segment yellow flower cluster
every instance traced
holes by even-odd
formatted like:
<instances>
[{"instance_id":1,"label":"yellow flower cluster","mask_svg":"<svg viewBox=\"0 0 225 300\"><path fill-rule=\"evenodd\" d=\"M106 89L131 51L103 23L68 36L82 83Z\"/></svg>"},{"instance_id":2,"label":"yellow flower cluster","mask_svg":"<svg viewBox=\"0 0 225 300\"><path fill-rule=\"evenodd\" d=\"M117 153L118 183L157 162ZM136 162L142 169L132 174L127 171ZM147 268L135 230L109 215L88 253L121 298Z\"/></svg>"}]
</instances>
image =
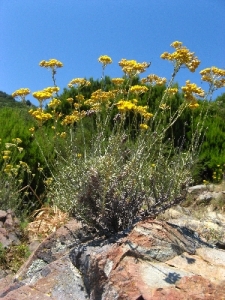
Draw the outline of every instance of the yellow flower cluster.
<instances>
[{"instance_id":1,"label":"yellow flower cluster","mask_svg":"<svg viewBox=\"0 0 225 300\"><path fill-rule=\"evenodd\" d=\"M137 106L135 104L130 101L122 100L121 100L117 102L116 105L119 111L119 112L124 113L128 111L135 110L133 109Z\"/></svg>"},{"instance_id":2,"label":"yellow flower cluster","mask_svg":"<svg viewBox=\"0 0 225 300\"><path fill-rule=\"evenodd\" d=\"M49 107L53 109L56 109L61 103L61 101L59 99L55 98L54 98L49 102L48 107Z\"/></svg>"},{"instance_id":3,"label":"yellow flower cluster","mask_svg":"<svg viewBox=\"0 0 225 300\"><path fill-rule=\"evenodd\" d=\"M30 90L27 88L23 88L16 90L13 94L12 92L12 97L18 97L16 96L24 97L29 94L30 94Z\"/></svg>"},{"instance_id":4,"label":"yellow flower cluster","mask_svg":"<svg viewBox=\"0 0 225 300\"><path fill-rule=\"evenodd\" d=\"M168 88L163 92L166 93L172 96L173 95L175 95L178 91L178 89L176 88Z\"/></svg>"},{"instance_id":5,"label":"yellow flower cluster","mask_svg":"<svg viewBox=\"0 0 225 300\"><path fill-rule=\"evenodd\" d=\"M145 130L146 130L150 127L146 124L141 124L139 125L140 129Z\"/></svg>"},{"instance_id":6,"label":"yellow flower cluster","mask_svg":"<svg viewBox=\"0 0 225 300\"><path fill-rule=\"evenodd\" d=\"M139 63L135 60L120 59L122 60L119 62L119 66L121 66L124 73L128 76L134 76L140 73L142 73L146 71L146 67L147 68L151 65L147 62Z\"/></svg>"},{"instance_id":7,"label":"yellow flower cluster","mask_svg":"<svg viewBox=\"0 0 225 300\"><path fill-rule=\"evenodd\" d=\"M5 160L9 160L11 158L10 153L11 155L11 151L9 150L6 150L2 151L4 161Z\"/></svg>"},{"instance_id":8,"label":"yellow flower cluster","mask_svg":"<svg viewBox=\"0 0 225 300\"><path fill-rule=\"evenodd\" d=\"M52 93L44 91L38 91L36 92L35 92L32 94L34 98L35 98L41 103L45 100L50 98L52 97Z\"/></svg>"},{"instance_id":9,"label":"yellow flower cluster","mask_svg":"<svg viewBox=\"0 0 225 300\"><path fill-rule=\"evenodd\" d=\"M41 122L42 123L52 118L52 115L50 113L46 113L40 108L38 108L38 109L34 111L32 108L29 112L36 120ZM31 129L30 131L32 131Z\"/></svg>"},{"instance_id":10,"label":"yellow flower cluster","mask_svg":"<svg viewBox=\"0 0 225 300\"><path fill-rule=\"evenodd\" d=\"M211 83L217 88L225 87L225 71L224 69L220 69L216 67L210 67L212 68L207 68L199 72L203 76L200 78L204 81Z\"/></svg>"},{"instance_id":11,"label":"yellow flower cluster","mask_svg":"<svg viewBox=\"0 0 225 300\"><path fill-rule=\"evenodd\" d=\"M52 183L53 179L53 178L50 177L48 178L45 180L44 181L45 186L46 185L50 185Z\"/></svg>"},{"instance_id":12,"label":"yellow flower cluster","mask_svg":"<svg viewBox=\"0 0 225 300\"><path fill-rule=\"evenodd\" d=\"M57 93L60 89L60 88L55 86L53 87L49 87L42 89L44 90L37 91L32 94L34 98L35 98L40 102L38 103L42 104L42 102L52 97L54 93Z\"/></svg>"},{"instance_id":13,"label":"yellow flower cluster","mask_svg":"<svg viewBox=\"0 0 225 300\"><path fill-rule=\"evenodd\" d=\"M129 91L138 95L144 93L148 91L148 88L145 86L137 85L132 86L130 87Z\"/></svg>"},{"instance_id":14,"label":"yellow flower cluster","mask_svg":"<svg viewBox=\"0 0 225 300\"><path fill-rule=\"evenodd\" d=\"M62 132L60 135L61 138L66 138L67 134L66 132Z\"/></svg>"},{"instance_id":15,"label":"yellow flower cluster","mask_svg":"<svg viewBox=\"0 0 225 300\"><path fill-rule=\"evenodd\" d=\"M190 83L190 80L187 80L186 82L186 86L182 87L183 93L184 91L184 96L187 98L189 98L189 96L195 94L199 96L200 97L204 97L205 94L203 89L199 87L194 83Z\"/></svg>"},{"instance_id":16,"label":"yellow flower cluster","mask_svg":"<svg viewBox=\"0 0 225 300\"><path fill-rule=\"evenodd\" d=\"M133 111L134 113L138 113L146 120L148 120L154 115L148 112L147 111L148 106L137 106L135 101L120 100L121 101L118 101L116 105L120 113L125 113L129 111Z\"/></svg>"},{"instance_id":17,"label":"yellow flower cluster","mask_svg":"<svg viewBox=\"0 0 225 300\"><path fill-rule=\"evenodd\" d=\"M15 138L11 140L13 141L12 142L17 144L17 145L23 142L22 141L20 138Z\"/></svg>"},{"instance_id":18,"label":"yellow flower cluster","mask_svg":"<svg viewBox=\"0 0 225 300\"><path fill-rule=\"evenodd\" d=\"M91 84L90 81L89 81L84 78L75 78L73 79L69 82L68 87L71 88L74 86L72 85L77 85L78 87L83 86L89 86Z\"/></svg>"},{"instance_id":19,"label":"yellow flower cluster","mask_svg":"<svg viewBox=\"0 0 225 300\"><path fill-rule=\"evenodd\" d=\"M48 92L53 94L58 92L60 89L59 87L55 86L51 87L48 87L43 89L44 92Z\"/></svg>"},{"instance_id":20,"label":"yellow flower cluster","mask_svg":"<svg viewBox=\"0 0 225 300\"><path fill-rule=\"evenodd\" d=\"M186 82L186 86L182 87L183 93L184 91L184 96L189 103L189 105L188 103L189 108L194 109L200 106L199 105L197 102L196 96L203 97L204 97L204 90L199 87L195 84L194 83L190 83L190 80L187 80Z\"/></svg>"},{"instance_id":21,"label":"yellow flower cluster","mask_svg":"<svg viewBox=\"0 0 225 300\"><path fill-rule=\"evenodd\" d=\"M65 116L65 117L61 123L63 125L67 125L74 124L74 123L79 121L84 117L85 117L86 114L85 111L81 111L81 112L74 110L76 111L73 111L71 115L69 115Z\"/></svg>"},{"instance_id":22,"label":"yellow flower cluster","mask_svg":"<svg viewBox=\"0 0 225 300\"><path fill-rule=\"evenodd\" d=\"M153 114L148 112L147 113L147 108L149 107L145 106L137 106L134 108L134 112L137 113L138 113L146 120L148 120L153 117Z\"/></svg>"},{"instance_id":23,"label":"yellow flower cluster","mask_svg":"<svg viewBox=\"0 0 225 300\"><path fill-rule=\"evenodd\" d=\"M67 103L68 101L71 105L74 101L74 99L70 97L70 98L65 99L67 100Z\"/></svg>"},{"instance_id":24,"label":"yellow flower cluster","mask_svg":"<svg viewBox=\"0 0 225 300\"><path fill-rule=\"evenodd\" d=\"M80 102L83 102L84 100L84 96L82 94L78 94L80 95L75 96L76 100Z\"/></svg>"},{"instance_id":25,"label":"yellow flower cluster","mask_svg":"<svg viewBox=\"0 0 225 300\"><path fill-rule=\"evenodd\" d=\"M192 109L198 108L199 106L200 105L196 102L193 102L189 103L188 107Z\"/></svg>"},{"instance_id":26,"label":"yellow flower cluster","mask_svg":"<svg viewBox=\"0 0 225 300\"><path fill-rule=\"evenodd\" d=\"M91 94L91 98L85 101L84 104L87 105L91 106L92 109L96 111L98 111L99 110L101 105L103 104L107 106L110 104L110 100L114 99L115 97L115 89L114 91L110 91L106 92L100 89L99 89Z\"/></svg>"},{"instance_id":27,"label":"yellow flower cluster","mask_svg":"<svg viewBox=\"0 0 225 300\"><path fill-rule=\"evenodd\" d=\"M107 55L103 55L99 57L98 60L99 62L103 64L103 68L104 67L108 64L111 64L112 63L112 59L108 56Z\"/></svg>"},{"instance_id":28,"label":"yellow flower cluster","mask_svg":"<svg viewBox=\"0 0 225 300\"><path fill-rule=\"evenodd\" d=\"M42 60L39 64L41 67L50 68L55 69L53 68L58 68L63 67L63 63L59 61L56 59L49 59L49 61Z\"/></svg>"},{"instance_id":29,"label":"yellow flower cluster","mask_svg":"<svg viewBox=\"0 0 225 300\"><path fill-rule=\"evenodd\" d=\"M176 49L175 50L173 53L164 52L161 56L162 59L165 59L173 62L175 66L175 68L179 69L180 67L184 65L185 66L192 72L194 72L199 65L200 64L200 60L195 56L194 52L190 52L190 50L184 46L182 46L182 42L176 41L171 44L171 46Z\"/></svg>"},{"instance_id":30,"label":"yellow flower cluster","mask_svg":"<svg viewBox=\"0 0 225 300\"><path fill-rule=\"evenodd\" d=\"M29 131L32 133L36 130L34 129L36 128L32 127L28 129L30 130Z\"/></svg>"},{"instance_id":31,"label":"yellow flower cluster","mask_svg":"<svg viewBox=\"0 0 225 300\"><path fill-rule=\"evenodd\" d=\"M124 79L122 78L112 78L111 80L113 84L118 85L122 85L124 83Z\"/></svg>"},{"instance_id":32,"label":"yellow flower cluster","mask_svg":"<svg viewBox=\"0 0 225 300\"><path fill-rule=\"evenodd\" d=\"M163 77L160 77L154 74L151 74L149 75L145 78L141 79L141 83L145 84L148 83L151 85L164 85L167 81L167 79Z\"/></svg>"}]
</instances>

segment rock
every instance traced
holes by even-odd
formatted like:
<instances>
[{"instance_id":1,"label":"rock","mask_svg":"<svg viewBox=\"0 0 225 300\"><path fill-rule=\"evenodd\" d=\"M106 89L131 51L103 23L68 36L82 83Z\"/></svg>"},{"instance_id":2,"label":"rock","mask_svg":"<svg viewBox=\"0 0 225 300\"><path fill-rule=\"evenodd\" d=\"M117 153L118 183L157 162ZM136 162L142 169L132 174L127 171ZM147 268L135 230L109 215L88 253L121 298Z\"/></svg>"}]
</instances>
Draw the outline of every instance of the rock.
<instances>
[{"instance_id":1,"label":"rock","mask_svg":"<svg viewBox=\"0 0 225 300\"><path fill-rule=\"evenodd\" d=\"M0 210L0 219L3 221L0 221L0 243L4 246L2 247L7 248L11 246L12 245L18 245L22 242L20 240L21 236L21 232L19 229L19 219L14 216L14 212L11 210L4 211Z\"/></svg>"},{"instance_id":2,"label":"rock","mask_svg":"<svg viewBox=\"0 0 225 300\"><path fill-rule=\"evenodd\" d=\"M192 299L223 300L225 292L225 217L223 213L207 209L200 215L194 215L190 209L177 206L167 210L163 217L164 221L152 219L146 219L135 224L132 230L119 233L107 238L103 236L99 237L86 227L82 227L76 220L72 220L52 234L39 244L34 244L34 252L13 278L6 281L3 277L0 281L0 298L9 300L16 299L74 299L109 300L113 299L154 300L187 300ZM202 195L217 196L201 188L192 189L195 196L201 191ZM0 234L13 240L8 228L0 228ZM13 222L16 217L12 217Z\"/></svg>"},{"instance_id":3,"label":"rock","mask_svg":"<svg viewBox=\"0 0 225 300\"><path fill-rule=\"evenodd\" d=\"M200 192L208 190L208 187L205 185L196 185L188 188L188 193L193 194L200 193Z\"/></svg>"},{"instance_id":4,"label":"rock","mask_svg":"<svg viewBox=\"0 0 225 300\"><path fill-rule=\"evenodd\" d=\"M212 198L213 200L213 196L211 192L207 192L200 194L196 200L198 201L196 202L209 202Z\"/></svg>"},{"instance_id":5,"label":"rock","mask_svg":"<svg viewBox=\"0 0 225 300\"><path fill-rule=\"evenodd\" d=\"M2 210L0 210L0 221L4 222L6 218L7 214L8 213Z\"/></svg>"},{"instance_id":6,"label":"rock","mask_svg":"<svg viewBox=\"0 0 225 300\"><path fill-rule=\"evenodd\" d=\"M11 229L13 229L14 225L13 219L11 215L9 214L8 214L4 223L4 227L10 230Z\"/></svg>"},{"instance_id":7,"label":"rock","mask_svg":"<svg viewBox=\"0 0 225 300\"><path fill-rule=\"evenodd\" d=\"M119 233L108 239L101 237L94 237L89 231L82 229L81 224L73 220L48 237L38 247L26 263L10 282L0 282L0 298L5 299L82 299L102 300L117 299L144 299L148 300L175 299L215 299L222 300L225 293L225 251L216 249L201 239L192 230L166 222L149 219L136 224L130 232Z\"/></svg>"}]
</instances>

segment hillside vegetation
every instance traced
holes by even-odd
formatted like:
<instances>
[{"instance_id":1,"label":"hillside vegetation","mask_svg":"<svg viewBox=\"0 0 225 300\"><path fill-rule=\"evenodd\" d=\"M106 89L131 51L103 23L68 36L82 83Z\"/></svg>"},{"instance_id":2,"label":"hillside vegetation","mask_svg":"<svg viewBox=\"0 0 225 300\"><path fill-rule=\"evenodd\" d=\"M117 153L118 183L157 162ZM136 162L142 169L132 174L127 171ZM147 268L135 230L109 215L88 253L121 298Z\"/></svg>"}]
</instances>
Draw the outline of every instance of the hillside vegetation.
<instances>
[{"instance_id":1,"label":"hillside vegetation","mask_svg":"<svg viewBox=\"0 0 225 300\"><path fill-rule=\"evenodd\" d=\"M206 98L203 90L187 80L185 87L179 87L174 78L182 66L187 67L192 72L198 67L199 59L178 41L170 45L175 49L174 53L163 53L161 57L174 62L174 71L170 82L153 74L141 79L137 74L145 72L150 64L122 59L119 63L125 74L123 78L111 78L104 75L105 67L113 61L107 56L100 57L99 61L102 65L103 75L101 80L78 78L72 80L60 95L56 82L56 68L60 68L64 65L55 59L40 62L40 67L51 68L54 85L32 94L40 103L39 108L34 107L25 98L29 93L29 89L20 89L12 95L22 99L21 103L5 93L1 91L0 106L0 132L2 156L0 160L2 171L0 180L4 196L1 201L3 206L11 201L10 206L21 211L31 212L46 203L54 205L93 227L97 230L115 232L130 226L137 216L154 216L185 199L187 185L209 181L220 182L223 178L225 158L224 150L225 142L225 127L224 123L225 111L225 93L212 102ZM225 76L224 70L214 68L202 70L201 77L210 83L210 94L223 83L223 79L210 82L211 75ZM8 186L12 187L11 193L7 190ZM6 181L5 173L9 176Z\"/></svg>"}]
</instances>

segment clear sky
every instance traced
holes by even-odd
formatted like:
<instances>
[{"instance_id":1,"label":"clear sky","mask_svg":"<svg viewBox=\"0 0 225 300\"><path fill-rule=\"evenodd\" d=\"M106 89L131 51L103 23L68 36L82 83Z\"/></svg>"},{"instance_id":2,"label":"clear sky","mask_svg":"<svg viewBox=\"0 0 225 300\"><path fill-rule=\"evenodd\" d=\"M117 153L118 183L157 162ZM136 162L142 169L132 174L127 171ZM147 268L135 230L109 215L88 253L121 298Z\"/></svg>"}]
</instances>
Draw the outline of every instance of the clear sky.
<instances>
[{"instance_id":1,"label":"clear sky","mask_svg":"<svg viewBox=\"0 0 225 300\"><path fill-rule=\"evenodd\" d=\"M176 80L181 87L188 78L205 89L206 85L201 85L199 71L207 67L214 66L225 69L225 0L0 0L0 90L10 94L20 88L27 87L33 92L52 85L50 72L38 65L40 61L55 58L61 61L65 66L57 71L57 85L63 90L71 79L78 77L92 77L96 79L101 77L101 66L97 59L101 55L109 55L113 61L112 65L107 66L106 75L113 77L119 77L123 75L118 63L123 58L136 60L140 62L146 61L152 63L145 75L153 73L163 77L170 78L173 68L169 62L159 58L164 51L172 52L171 43L176 40L180 41L198 56L202 63L194 74L183 68ZM216 96L225 92L225 88L216 92ZM38 103L29 95L29 100L35 104Z\"/></svg>"}]
</instances>

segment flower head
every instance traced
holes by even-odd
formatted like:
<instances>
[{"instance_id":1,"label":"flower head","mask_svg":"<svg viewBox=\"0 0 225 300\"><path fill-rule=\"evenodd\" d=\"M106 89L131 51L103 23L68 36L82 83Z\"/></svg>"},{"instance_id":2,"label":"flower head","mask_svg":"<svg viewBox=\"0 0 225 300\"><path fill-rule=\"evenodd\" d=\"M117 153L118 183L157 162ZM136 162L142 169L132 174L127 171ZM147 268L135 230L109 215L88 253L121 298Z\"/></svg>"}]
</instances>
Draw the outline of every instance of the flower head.
<instances>
[{"instance_id":1,"label":"flower head","mask_svg":"<svg viewBox=\"0 0 225 300\"><path fill-rule=\"evenodd\" d=\"M225 71L224 69L220 69L216 67L210 67L212 68L207 68L199 72L202 76L202 80L214 85L215 89L216 89L220 88L225 87Z\"/></svg>"},{"instance_id":2,"label":"flower head","mask_svg":"<svg viewBox=\"0 0 225 300\"><path fill-rule=\"evenodd\" d=\"M149 84L152 86L155 85L164 85L166 82L167 81L166 78L162 77L160 77L154 74L151 74L149 75L145 78L141 79L141 83L146 84L148 83Z\"/></svg>"},{"instance_id":3,"label":"flower head","mask_svg":"<svg viewBox=\"0 0 225 300\"><path fill-rule=\"evenodd\" d=\"M183 47L182 42L176 41L171 44L171 46L176 49L175 50L173 53L164 52L161 56L162 59L165 59L173 62L175 69L178 70L181 66L185 66L192 72L194 72L199 65L200 64L200 60L195 56L194 52L190 52L190 50L184 46Z\"/></svg>"},{"instance_id":4,"label":"flower head","mask_svg":"<svg viewBox=\"0 0 225 300\"><path fill-rule=\"evenodd\" d=\"M49 59L49 61L42 60L42 61L38 64L42 67L54 69L54 68L58 68L63 67L63 66L62 62L61 62L56 59Z\"/></svg>"},{"instance_id":5,"label":"flower head","mask_svg":"<svg viewBox=\"0 0 225 300\"><path fill-rule=\"evenodd\" d=\"M90 81L89 81L84 78L75 78L73 79L69 82L68 87L71 88L74 86L72 85L76 85L78 87L85 86L89 86L91 84Z\"/></svg>"},{"instance_id":6,"label":"flower head","mask_svg":"<svg viewBox=\"0 0 225 300\"><path fill-rule=\"evenodd\" d=\"M122 85L124 81L124 78L113 78L110 80L114 83L112 84L118 85Z\"/></svg>"},{"instance_id":7,"label":"flower head","mask_svg":"<svg viewBox=\"0 0 225 300\"><path fill-rule=\"evenodd\" d=\"M131 92L136 94L140 94L144 93L148 91L148 88L145 86L137 85L133 85L135 86L131 86L129 90Z\"/></svg>"},{"instance_id":8,"label":"flower head","mask_svg":"<svg viewBox=\"0 0 225 300\"><path fill-rule=\"evenodd\" d=\"M140 63L139 63L135 60L120 59L122 60L119 62L119 66L121 66L123 71L127 76L131 77L137 75L137 74L145 72L146 70L150 65L151 64L146 62Z\"/></svg>"},{"instance_id":9,"label":"flower head","mask_svg":"<svg viewBox=\"0 0 225 300\"><path fill-rule=\"evenodd\" d=\"M108 64L111 64L112 63L112 59L108 56L107 55L103 55L99 57L98 60L99 62L103 64L103 68L104 67Z\"/></svg>"},{"instance_id":10,"label":"flower head","mask_svg":"<svg viewBox=\"0 0 225 300\"><path fill-rule=\"evenodd\" d=\"M145 130L146 130L150 127L146 124L141 124L139 125L140 129Z\"/></svg>"},{"instance_id":11,"label":"flower head","mask_svg":"<svg viewBox=\"0 0 225 300\"><path fill-rule=\"evenodd\" d=\"M25 99L26 95L30 94L30 90L27 88L22 88L20 89L19 89L12 93L12 97L20 97L23 103L24 102L25 104Z\"/></svg>"}]
</instances>

